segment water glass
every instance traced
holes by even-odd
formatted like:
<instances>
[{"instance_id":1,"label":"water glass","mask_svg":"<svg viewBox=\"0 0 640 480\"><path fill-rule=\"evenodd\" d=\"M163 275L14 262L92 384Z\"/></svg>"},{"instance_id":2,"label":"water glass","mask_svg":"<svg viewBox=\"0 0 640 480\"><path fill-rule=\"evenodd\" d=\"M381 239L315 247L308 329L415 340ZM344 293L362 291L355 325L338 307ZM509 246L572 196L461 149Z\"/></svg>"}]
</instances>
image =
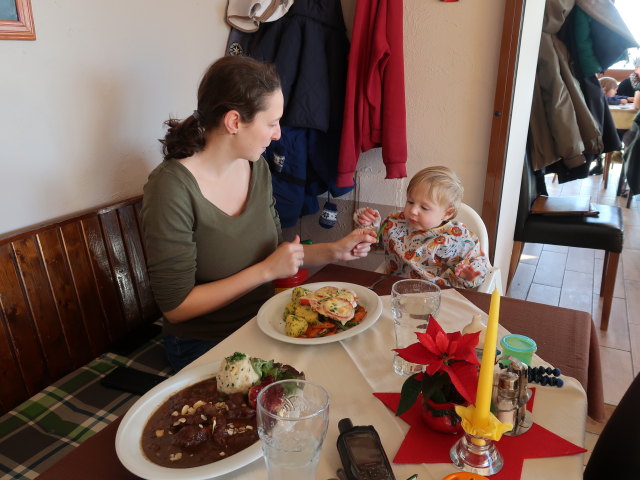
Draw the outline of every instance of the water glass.
<instances>
[{"instance_id":1,"label":"water glass","mask_svg":"<svg viewBox=\"0 0 640 480\"><path fill-rule=\"evenodd\" d=\"M327 429L329 417L329 396L325 389L319 385L305 380L282 380L268 385L261 390L257 398L257 417L258 433L262 444L269 480L293 479L300 480L315 480L320 453Z\"/></svg>"},{"instance_id":2,"label":"water glass","mask_svg":"<svg viewBox=\"0 0 640 480\"><path fill-rule=\"evenodd\" d=\"M440 288L433 283L426 280L416 279L407 279L396 282L392 287L392 293L391 304L396 341L396 348L404 348L418 341L415 332L425 332L429 321L429 314L434 316L439 312L440 302ZM396 374L407 376L421 371L423 366L405 361L394 351L393 369Z\"/></svg>"}]
</instances>

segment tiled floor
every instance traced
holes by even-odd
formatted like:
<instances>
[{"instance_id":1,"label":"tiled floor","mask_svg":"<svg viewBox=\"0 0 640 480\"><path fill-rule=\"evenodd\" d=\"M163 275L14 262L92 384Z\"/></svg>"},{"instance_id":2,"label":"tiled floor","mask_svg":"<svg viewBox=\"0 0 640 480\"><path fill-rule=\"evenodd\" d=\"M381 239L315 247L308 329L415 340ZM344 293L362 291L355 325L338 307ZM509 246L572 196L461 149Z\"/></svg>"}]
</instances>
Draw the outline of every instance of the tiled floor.
<instances>
[{"instance_id":1,"label":"tiled floor","mask_svg":"<svg viewBox=\"0 0 640 480\"><path fill-rule=\"evenodd\" d=\"M613 305L608 329L605 333L599 330L605 401L608 413L612 412L633 379L640 371L640 268L640 196L635 197L629 209L625 207L627 199L615 195L621 165L615 164L609 179L608 189L604 190L602 175L558 185L551 174L546 177L547 188L549 196L592 195L592 202L622 206L625 227L624 246L615 286ZM604 255L602 251L537 244L526 244L507 296L586 311L591 313L598 327L600 319L599 289ZM590 452L603 425L588 420L586 435L586 447Z\"/></svg>"}]
</instances>

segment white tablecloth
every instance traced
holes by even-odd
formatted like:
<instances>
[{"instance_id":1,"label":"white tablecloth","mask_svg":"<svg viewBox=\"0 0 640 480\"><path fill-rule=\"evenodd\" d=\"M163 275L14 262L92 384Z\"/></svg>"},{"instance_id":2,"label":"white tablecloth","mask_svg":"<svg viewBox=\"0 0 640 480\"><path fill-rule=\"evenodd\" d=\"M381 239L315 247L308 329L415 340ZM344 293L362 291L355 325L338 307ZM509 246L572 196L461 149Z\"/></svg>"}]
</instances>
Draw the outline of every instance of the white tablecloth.
<instances>
[{"instance_id":1,"label":"white tablecloth","mask_svg":"<svg viewBox=\"0 0 640 480\"><path fill-rule=\"evenodd\" d=\"M373 396L372 392L399 392L404 379L392 372L394 337L389 297L382 297L384 308L379 321L366 331L345 341L313 346L284 344L260 332L255 318L188 367L219 360L238 351L254 356L290 364L305 373L307 379L323 385L330 394L330 420L328 432L322 450L317 478L323 480L333 477L341 464L336 447L339 419L350 417L355 425L373 425L379 433L388 456L392 462L409 426ZM587 404L585 392L575 379L566 377L563 388L536 386L537 390L533 409L534 421L571 442L583 446ZM582 479L583 455L524 460L522 480L559 480ZM471 320L473 313L480 313L486 325L486 315L452 288L442 292L441 308L437 318L446 332L460 330ZM417 472L420 480L440 480L457 469L451 464L392 464L396 479L403 480ZM239 479L258 480L267 478L264 461L261 459L219 479L224 480ZM535 356L534 365L545 364ZM500 337L508 332L501 328Z\"/></svg>"}]
</instances>

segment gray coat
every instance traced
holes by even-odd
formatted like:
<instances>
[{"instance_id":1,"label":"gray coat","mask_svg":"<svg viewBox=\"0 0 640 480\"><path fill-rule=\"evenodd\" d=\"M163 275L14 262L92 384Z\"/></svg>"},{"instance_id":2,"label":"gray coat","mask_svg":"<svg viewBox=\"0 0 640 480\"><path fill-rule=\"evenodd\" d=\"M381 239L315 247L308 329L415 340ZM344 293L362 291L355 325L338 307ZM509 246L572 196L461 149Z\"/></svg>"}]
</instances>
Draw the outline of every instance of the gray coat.
<instances>
[{"instance_id":1,"label":"gray coat","mask_svg":"<svg viewBox=\"0 0 640 480\"><path fill-rule=\"evenodd\" d=\"M566 47L556 35L575 4L575 0L554 0L546 3L533 98L530 122L531 148L531 162L534 170L538 170L556 162L561 159L569 169L586 163L583 153L598 154L604 149L598 125L588 109L578 82L571 71Z\"/></svg>"}]
</instances>

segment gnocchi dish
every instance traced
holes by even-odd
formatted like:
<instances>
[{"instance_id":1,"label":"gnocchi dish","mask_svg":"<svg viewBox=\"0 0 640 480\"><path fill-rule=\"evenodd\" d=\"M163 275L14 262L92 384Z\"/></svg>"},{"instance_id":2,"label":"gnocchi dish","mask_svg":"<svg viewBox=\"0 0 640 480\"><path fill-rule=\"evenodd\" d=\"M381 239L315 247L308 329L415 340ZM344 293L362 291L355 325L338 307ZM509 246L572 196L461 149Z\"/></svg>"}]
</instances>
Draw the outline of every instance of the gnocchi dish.
<instances>
[{"instance_id":1,"label":"gnocchi dish","mask_svg":"<svg viewBox=\"0 0 640 480\"><path fill-rule=\"evenodd\" d=\"M301 287L295 287L292 291L291 300L286 306L283 313L285 334L290 337L307 338L314 338L332 335L353 327L359 324L367 313L364 307L358 303L357 295L353 291L332 286L326 286L314 291Z\"/></svg>"}]
</instances>

